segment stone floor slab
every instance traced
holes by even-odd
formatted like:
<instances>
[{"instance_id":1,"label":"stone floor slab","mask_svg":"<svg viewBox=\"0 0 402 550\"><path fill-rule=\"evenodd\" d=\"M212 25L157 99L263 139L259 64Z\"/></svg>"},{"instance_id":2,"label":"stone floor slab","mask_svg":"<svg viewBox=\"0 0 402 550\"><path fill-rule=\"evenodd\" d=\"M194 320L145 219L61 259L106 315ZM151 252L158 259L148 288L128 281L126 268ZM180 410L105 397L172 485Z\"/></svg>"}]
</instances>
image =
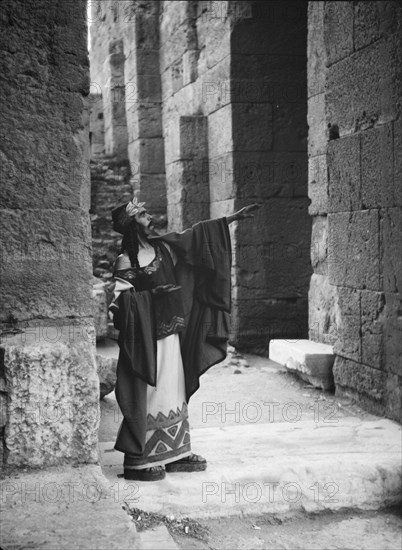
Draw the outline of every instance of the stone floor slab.
<instances>
[{"instance_id":1,"label":"stone floor slab","mask_svg":"<svg viewBox=\"0 0 402 550\"><path fill-rule=\"evenodd\" d=\"M206 472L167 474L166 479L156 482L129 482L116 476L122 473L123 454L111 450L114 443L103 442L100 446L103 470L112 485L117 482L128 506L179 517L203 518L246 514L277 513L296 511L320 512L326 510L340 510L344 508L375 509L401 502L401 426L387 419L367 420L352 417L327 425L317 425L310 421L289 423L242 425L193 429L191 433L193 449L209 458Z\"/></svg>"}]
</instances>

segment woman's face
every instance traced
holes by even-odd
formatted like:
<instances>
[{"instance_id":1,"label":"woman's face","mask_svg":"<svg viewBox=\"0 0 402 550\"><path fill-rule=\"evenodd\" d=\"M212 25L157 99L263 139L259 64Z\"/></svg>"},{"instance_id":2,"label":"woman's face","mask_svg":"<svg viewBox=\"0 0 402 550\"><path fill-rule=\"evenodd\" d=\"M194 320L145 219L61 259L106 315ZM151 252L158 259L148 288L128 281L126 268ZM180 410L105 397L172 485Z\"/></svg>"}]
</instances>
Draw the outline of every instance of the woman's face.
<instances>
[{"instance_id":1,"label":"woman's face","mask_svg":"<svg viewBox=\"0 0 402 550\"><path fill-rule=\"evenodd\" d=\"M145 208L142 210L134 216L140 231L145 235L149 235L153 233L154 226L153 225L153 219L151 215L147 212Z\"/></svg>"}]
</instances>

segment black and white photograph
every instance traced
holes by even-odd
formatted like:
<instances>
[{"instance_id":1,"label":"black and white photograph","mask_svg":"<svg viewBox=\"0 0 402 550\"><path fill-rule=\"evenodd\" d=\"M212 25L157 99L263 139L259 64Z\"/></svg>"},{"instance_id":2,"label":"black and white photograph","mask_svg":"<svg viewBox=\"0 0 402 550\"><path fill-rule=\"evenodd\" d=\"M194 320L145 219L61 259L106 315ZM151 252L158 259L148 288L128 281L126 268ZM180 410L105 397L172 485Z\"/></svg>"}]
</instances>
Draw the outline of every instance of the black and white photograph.
<instances>
[{"instance_id":1,"label":"black and white photograph","mask_svg":"<svg viewBox=\"0 0 402 550\"><path fill-rule=\"evenodd\" d=\"M1 550L402 550L402 1L204 0L0 0L0 542Z\"/></svg>"}]
</instances>

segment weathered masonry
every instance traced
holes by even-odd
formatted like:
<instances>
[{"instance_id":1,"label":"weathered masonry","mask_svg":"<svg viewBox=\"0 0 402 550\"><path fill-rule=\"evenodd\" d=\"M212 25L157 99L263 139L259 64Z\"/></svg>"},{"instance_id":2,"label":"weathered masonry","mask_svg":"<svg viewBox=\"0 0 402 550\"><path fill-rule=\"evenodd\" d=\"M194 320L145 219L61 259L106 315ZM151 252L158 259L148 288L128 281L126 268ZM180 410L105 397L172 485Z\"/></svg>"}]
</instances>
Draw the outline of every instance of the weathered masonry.
<instances>
[{"instance_id":1,"label":"weathered masonry","mask_svg":"<svg viewBox=\"0 0 402 550\"><path fill-rule=\"evenodd\" d=\"M119 237L111 232L109 206L136 193L171 230L180 230L201 219L223 216L255 200L262 206L255 221L231 226L234 249L232 343L244 350L267 354L269 338L305 338L334 345L336 356L334 371L336 391L353 395L369 410L397 419L401 416L402 307L401 303L402 117L402 8L400 2L304 2L101 0L3 0L1 24L1 223L2 255L0 387L2 447L7 464L36 466L67 461L96 461L99 384L95 366L92 294L92 247L89 210L94 218L94 249L107 242L109 255ZM91 41L89 70L86 27L89 21ZM93 184L90 190L90 153L95 163Z\"/></svg>"}]
</instances>

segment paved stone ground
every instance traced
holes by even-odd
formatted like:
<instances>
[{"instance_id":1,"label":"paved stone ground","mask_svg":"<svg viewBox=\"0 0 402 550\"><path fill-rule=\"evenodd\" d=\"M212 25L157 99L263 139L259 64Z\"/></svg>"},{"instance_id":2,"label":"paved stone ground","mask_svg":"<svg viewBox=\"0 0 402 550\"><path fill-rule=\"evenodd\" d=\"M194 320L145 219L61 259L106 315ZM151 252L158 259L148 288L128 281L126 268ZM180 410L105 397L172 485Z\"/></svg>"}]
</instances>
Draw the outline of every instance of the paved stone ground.
<instances>
[{"instance_id":1,"label":"paved stone ground","mask_svg":"<svg viewBox=\"0 0 402 550\"><path fill-rule=\"evenodd\" d=\"M127 482L121 478L123 454L113 451L114 438L121 418L113 393L102 402L102 418L100 430L100 447L103 470L110 482L119 480L120 496L126 503L127 508L165 515L166 523L181 548L283 548L288 549L351 548L369 548L400 549L401 520L392 513L369 511L400 502L401 478L400 465L401 449L400 426L393 422L370 415L349 401L315 389L269 360L253 356L246 356L248 367L244 361L234 361L214 367L203 376L200 389L190 402L190 420L193 450L207 457L210 463L206 472L191 474L168 474L165 480L154 483ZM185 518L200 524L200 541L197 537L197 527L188 534L171 528L176 521L180 526ZM166 527L159 525L157 538L167 534ZM306 517L306 511L323 513Z\"/></svg>"},{"instance_id":2,"label":"paved stone ground","mask_svg":"<svg viewBox=\"0 0 402 550\"><path fill-rule=\"evenodd\" d=\"M139 536L132 521L122 508L118 498L118 486L107 482L98 465L89 465L77 467L66 466L44 469L9 471L7 477L0 482L0 549L5 550L29 550L33 549L48 550L132 550L141 548Z\"/></svg>"}]
</instances>

